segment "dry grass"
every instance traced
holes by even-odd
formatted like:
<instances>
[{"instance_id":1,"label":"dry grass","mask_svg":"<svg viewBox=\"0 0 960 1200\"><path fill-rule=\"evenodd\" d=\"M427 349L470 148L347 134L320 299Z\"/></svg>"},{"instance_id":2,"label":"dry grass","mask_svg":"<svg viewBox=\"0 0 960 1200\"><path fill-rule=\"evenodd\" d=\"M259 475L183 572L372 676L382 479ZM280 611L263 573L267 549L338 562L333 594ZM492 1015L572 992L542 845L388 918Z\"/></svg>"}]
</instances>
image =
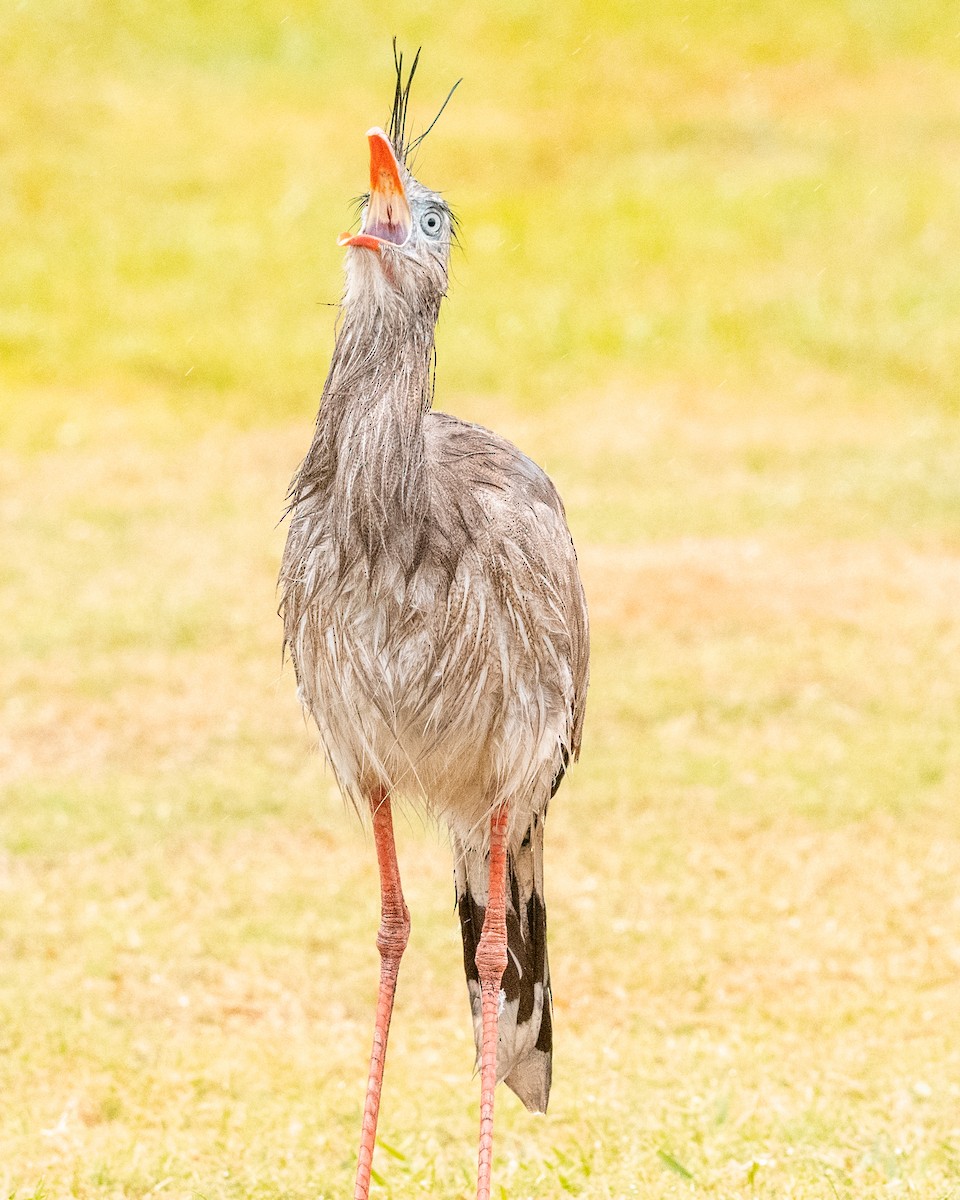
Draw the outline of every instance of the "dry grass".
<instances>
[{"instance_id":1,"label":"dry grass","mask_svg":"<svg viewBox=\"0 0 960 1200\"><path fill-rule=\"evenodd\" d=\"M957 163L960 42L950 5L741 4L731 16L712 4L586 7L569 0L544 12L412 11L399 21L404 40L425 39L424 106L460 72L468 81L423 152L424 171L457 201L467 240L441 333L440 406L501 429L548 466L567 500L593 613L595 664L584 758L551 809L548 874L558 1073L549 1118L534 1121L504 1094L496 1164L503 1198L821 1197L954 1196L960 1179L960 747L960 457ZM0 1194L81 1198L345 1196L352 1176L375 977L376 889L372 847L336 798L280 662L274 590L283 489L306 443L329 343L339 266L333 239L362 180L362 132L380 112L392 9L309 12L305 5L118 6L94 2L19 8L0 23L0 57L11 87L0 118L0 226L8 266L0 293ZM478 1097L443 837L410 819L400 838L414 929L401 980L377 1162L383 1197L470 1196Z\"/></svg>"},{"instance_id":2,"label":"dry grass","mask_svg":"<svg viewBox=\"0 0 960 1200\"><path fill-rule=\"evenodd\" d=\"M586 540L582 556L598 645L589 752L551 817L550 882L558 1032L558 1081L549 1122L534 1122L505 1098L500 1177L508 1194L667 1195L695 1186L708 1194L806 1195L878 1195L898 1181L924 1195L947 1194L956 1160L956 989L960 972L957 830L958 558L941 546L880 535L853 541L793 532ZM296 715L290 680L281 674L272 612L278 482L296 456L303 428L210 432L184 452L154 410L152 433L132 438L129 410L117 410L62 449L4 460L18 502L6 512L8 559L23 569L19 591L54 615L25 645L29 614L10 603L3 625L18 654L5 653L3 929L5 1054L2 1149L7 1190L34 1184L77 1194L340 1195L349 1184L375 967L376 894L371 849L344 813ZM446 853L435 834L413 826L401 835L416 924L401 989L383 1126L391 1194L468 1194L475 1101ZM702 428L663 407L667 455L648 444L650 494L675 472L678 437L688 457L702 453ZM732 476L741 439L719 439L709 451ZM593 510L606 490L600 476L575 503ZM76 586L56 588L67 563ZM575 476L579 453L557 467Z\"/></svg>"}]
</instances>

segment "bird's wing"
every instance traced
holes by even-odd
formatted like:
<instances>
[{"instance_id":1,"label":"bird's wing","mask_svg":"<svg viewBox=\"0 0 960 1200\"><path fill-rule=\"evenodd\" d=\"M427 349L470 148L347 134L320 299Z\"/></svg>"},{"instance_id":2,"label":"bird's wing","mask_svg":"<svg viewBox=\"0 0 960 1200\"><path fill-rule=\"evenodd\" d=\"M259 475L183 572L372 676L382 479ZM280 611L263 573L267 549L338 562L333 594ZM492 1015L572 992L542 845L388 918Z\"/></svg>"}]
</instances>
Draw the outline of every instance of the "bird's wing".
<instances>
[{"instance_id":1,"label":"bird's wing","mask_svg":"<svg viewBox=\"0 0 960 1200\"><path fill-rule=\"evenodd\" d=\"M485 557L486 571L499 589L505 606L523 625L518 634L552 633L556 650L566 659L573 683L565 753L576 759L580 748L589 673L589 630L587 609L575 551L561 498L546 472L507 440L484 428L441 413L430 413L425 420L427 451L433 470L432 518L442 526L453 557L460 557L470 545Z\"/></svg>"}]
</instances>

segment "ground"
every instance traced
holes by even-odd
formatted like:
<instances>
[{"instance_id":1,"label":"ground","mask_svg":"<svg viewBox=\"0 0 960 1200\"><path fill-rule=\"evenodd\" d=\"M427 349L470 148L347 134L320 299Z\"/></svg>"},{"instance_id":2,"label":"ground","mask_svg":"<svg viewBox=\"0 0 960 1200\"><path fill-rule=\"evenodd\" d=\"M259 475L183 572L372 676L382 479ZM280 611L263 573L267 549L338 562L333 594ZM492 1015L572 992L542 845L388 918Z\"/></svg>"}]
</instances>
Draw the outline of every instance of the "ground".
<instances>
[{"instance_id":1,"label":"ground","mask_svg":"<svg viewBox=\"0 0 960 1200\"><path fill-rule=\"evenodd\" d=\"M456 205L464 232L439 338L437 405L502 431L548 468L566 500L593 617L594 668L582 762L560 789L548 821L547 888L556 1012L555 1086L548 1117L532 1119L505 1090L499 1098L495 1177L500 1198L748 1197L805 1199L960 1196L960 614L960 23L953 3L694 3L517 5L491 16L467 7L263 3L154 6L58 0L0 16L0 237L0 1196L344 1197L351 1187L376 982L377 887L372 842L339 801L281 662L275 588L284 488L307 444L332 338L342 253L334 243L366 178L364 130L388 116L391 34L425 49L412 109L424 126L459 75L463 86L419 153L420 174ZM378 1197L471 1196L479 1096L444 836L411 816L398 829L414 932L401 974L376 1163Z\"/></svg>"}]
</instances>

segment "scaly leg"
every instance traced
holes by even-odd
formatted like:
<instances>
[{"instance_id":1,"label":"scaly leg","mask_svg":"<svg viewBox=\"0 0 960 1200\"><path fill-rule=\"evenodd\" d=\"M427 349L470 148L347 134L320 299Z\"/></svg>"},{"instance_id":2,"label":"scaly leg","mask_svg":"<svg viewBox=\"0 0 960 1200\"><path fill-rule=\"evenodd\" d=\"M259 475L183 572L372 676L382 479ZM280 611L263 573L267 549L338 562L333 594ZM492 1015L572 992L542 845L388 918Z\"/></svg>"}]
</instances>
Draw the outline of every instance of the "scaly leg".
<instances>
[{"instance_id":1,"label":"scaly leg","mask_svg":"<svg viewBox=\"0 0 960 1200\"><path fill-rule=\"evenodd\" d=\"M505 905L508 811L504 805L495 810L491 817L488 902L481 936L476 955L482 995L481 1104L477 1200L490 1200L494 1113L494 1095L497 1075L498 1025L501 980L508 961Z\"/></svg>"},{"instance_id":2,"label":"scaly leg","mask_svg":"<svg viewBox=\"0 0 960 1200\"><path fill-rule=\"evenodd\" d=\"M376 1133L386 1048L400 962L409 937L410 917L403 897L395 846L390 799L387 791L379 790L370 797L381 888L381 922L377 939L381 960L379 993L355 1187L354 1200L368 1200L370 1176Z\"/></svg>"}]
</instances>

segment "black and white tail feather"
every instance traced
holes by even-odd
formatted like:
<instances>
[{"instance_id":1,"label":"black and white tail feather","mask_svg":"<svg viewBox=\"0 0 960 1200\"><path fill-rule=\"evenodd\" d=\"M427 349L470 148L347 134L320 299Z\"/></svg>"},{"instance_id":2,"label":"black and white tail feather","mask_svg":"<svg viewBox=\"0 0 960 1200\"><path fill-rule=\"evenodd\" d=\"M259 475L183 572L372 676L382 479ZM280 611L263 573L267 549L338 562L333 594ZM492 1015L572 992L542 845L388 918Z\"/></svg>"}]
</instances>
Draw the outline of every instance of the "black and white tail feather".
<instances>
[{"instance_id":1,"label":"black and white tail feather","mask_svg":"<svg viewBox=\"0 0 960 1200\"><path fill-rule=\"evenodd\" d=\"M506 898L508 961L502 980L498 1026L498 1081L505 1081L531 1112L546 1112L551 1083L552 1065L552 998L547 951L543 872L544 816L534 815L522 841L508 852ZM482 1026L482 1001L476 957L488 900L488 856L469 851L454 835L455 884L463 944L463 952L478 1058L480 1053Z\"/></svg>"}]
</instances>

